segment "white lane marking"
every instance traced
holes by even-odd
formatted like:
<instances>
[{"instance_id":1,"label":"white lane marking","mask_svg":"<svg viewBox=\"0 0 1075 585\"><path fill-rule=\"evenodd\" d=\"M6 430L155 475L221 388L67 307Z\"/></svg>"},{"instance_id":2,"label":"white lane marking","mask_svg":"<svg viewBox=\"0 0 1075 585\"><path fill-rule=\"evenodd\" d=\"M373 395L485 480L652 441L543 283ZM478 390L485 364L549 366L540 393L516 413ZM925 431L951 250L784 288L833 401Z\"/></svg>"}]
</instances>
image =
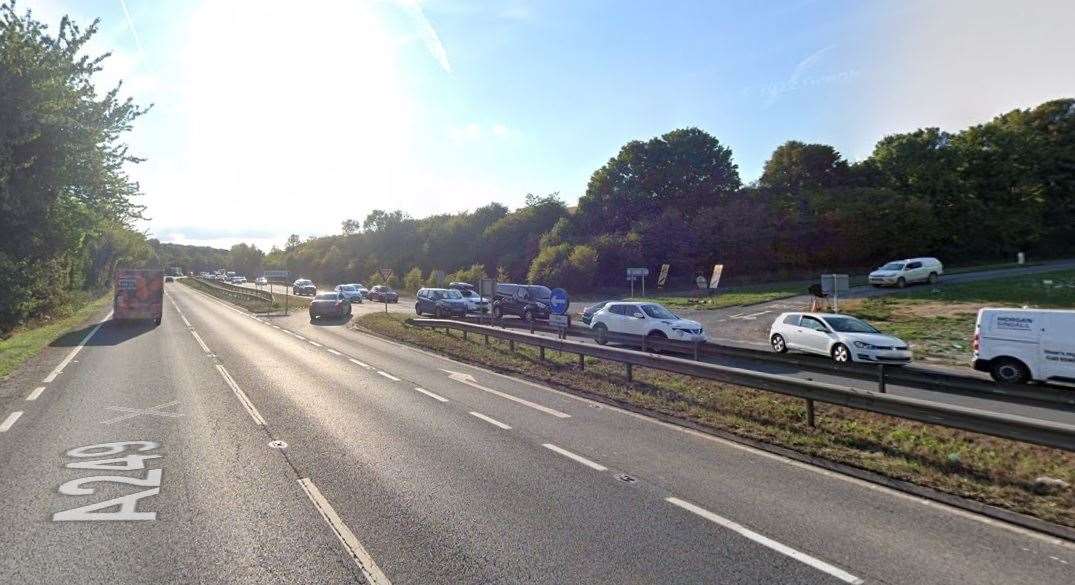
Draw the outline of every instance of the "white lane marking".
<instances>
[{"instance_id":1,"label":"white lane marking","mask_svg":"<svg viewBox=\"0 0 1075 585\"><path fill-rule=\"evenodd\" d=\"M300 478L298 482L315 507L347 550L367 581L374 585L391 585L390 581L377 565L370 554L342 520L331 505L325 498L313 482L308 478Z\"/></svg>"},{"instance_id":2,"label":"white lane marking","mask_svg":"<svg viewBox=\"0 0 1075 585\"><path fill-rule=\"evenodd\" d=\"M13 411L0 425L0 432L5 432L9 430L22 415L24 411Z\"/></svg>"},{"instance_id":3,"label":"white lane marking","mask_svg":"<svg viewBox=\"0 0 1075 585\"><path fill-rule=\"evenodd\" d=\"M192 326L188 319L186 317L182 312L180 312L180 316L185 326L190 327ZM177 306L177 310L178 312L178 308ZM174 300L173 303L174 305Z\"/></svg>"},{"instance_id":4,"label":"white lane marking","mask_svg":"<svg viewBox=\"0 0 1075 585\"><path fill-rule=\"evenodd\" d=\"M316 347L323 347L322 344L319 343L311 340L307 340L308 343Z\"/></svg>"},{"instance_id":5,"label":"white lane marking","mask_svg":"<svg viewBox=\"0 0 1075 585\"><path fill-rule=\"evenodd\" d=\"M47 388L44 386L39 386L32 391L25 399L27 401L33 401L37 399L43 392Z\"/></svg>"},{"instance_id":6,"label":"white lane marking","mask_svg":"<svg viewBox=\"0 0 1075 585\"><path fill-rule=\"evenodd\" d=\"M527 400L490 388L481 385L476 382L473 377L468 374L441 369L445 372L449 374L449 378L453 380L484 391L489 393L524 405L559 418L569 418L571 415L562 412L555 409L531 402Z\"/></svg>"},{"instance_id":7,"label":"white lane marking","mask_svg":"<svg viewBox=\"0 0 1075 585\"><path fill-rule=\"evenodd\" d=\"M69 353L42 381L47 384L52 382L66 367L82 349L85 345L100 328L106 322L111 318L113 313L110 311L103 321L99 323L91 330L84 337Z\"/></svg>"},{"instance_id":8,"label":"white lane marking","mask_svg":"<svg viewBox=\"0 0 1075 585\"><path fill-rule=\"evenodd\" d=\"M198 333L193 329L189 330L193 336L204 351L204 352L208 354L212 352Z\"/></svg>"},{"instance_id":9,"label":"white lane marking","mask_svg":"<svg viewBox=\"0 0 1075 585\"><path fill-rule=\"evenodd\" d=\"M273 325L271 326L277 329L280 330L283 329L277 325Z\"/></svg>"},{"instance_id":10,"label":"white lane marking","mask_svg":"<svg viewBox=\"0 0 1075 585\"><path fill-rule=\"evenodd\" d=\"M336 350L331 348L328 348L325 350L334 355L341 356L343 355L340 352Z\"/></svg>"},{"instance_id":11,"label":"white lane marking","mask_svg":"<svg viewBox=\"0 0 1075 585\"><path fill-rule=\"evenodd\" d=\"M216 368L229 386L233 391L250 416L258 426L263 426L267 423L257 409L247 396L239 387L224 367L220 364L216 364Z\"/></svg>"},{"instance_id":12,"label":"white lane marking","mask_svg":"<svg viewBox=\"0 0 1075 585\"><path fill-rule=\"evenodd\" d=\"M378 370L377 373L382 376L388 379L396 382L401 381L401 379L381 370Z\"/></svg>"},{"instance_id":13,"label":"white lane marking","mask_svg":"<svg viewBox=\"0 0 1075 585\"><path fill-rule=\"evenodd\" d=\"M305 337L301 335L296 333L292 333L292 335L296 337L297 339L305 341L306 339Z\"/></svg>"},{"instance_id":14,"label":"white lane marking","mask_svg":"<svg viewBox=\"0 0 1075 585\"><path fill-rule=\"evenodd\" d=\"M863 580L839 568L755 532L739 524L693 504L675 497L669 497L665 500L672 504L735 532L753 541L817 569L845 582L857 585L863 583Z\"/></svg>"},{"instance_id":15,"label":"white lane marking","mask_svg":"<svg viewBox=\"0 0 1075 585\"><path fill-rule=\"evenodd\" d=\"M349 358L349 361L357 365L366 369L372 369L372 366L360 361L353 358Z\"/></svg>"},{"instance_id":16,"label":"white lane marking","mask_svg":"<svg viewBox=\"0 0 1075 585\"><path fill-rule=\"evenodd\" d=\"M593 469L599 471L606 471L607 467L555 445L550 443L544 443L543 446L548 449Z\"/></svg>"},{"instance_id":17,"label":"white lane marking","mask_svg":"<svg viewBox=\"0 0 1075 585\"><path fill-rule=\"evenodd\" d=\"M490 417L475 411L471 411L468 413L495 426L502 429L509 430L513 427L506 424L496 420Z\"/></svg>"},{"instance_id":18,"label":"white lane marking","mask_svg":"<svg viewBox=\"0 0 1075 585\"><path fill-rule=\"evenodd\" d=\"M158 405L145 409L111 406L106 407L107 409L126 413L116 417L105 421L101 421L101 424L111 424L144 415L149 416L157 416L165 418L178 418L185 415L179 413L165 412L161 409L173 407L177 405L179 401L174 401L167 403Z\"/></svg>"},{"instance_id":19,"label":"white lane marking","mask_svg":"<svg viewBox=\"0 0 1075 585\"><path fill-rule=\"evenodd\" d=\"M420 387L414 387L414 390L419 392L441 402L447 403L449 400L439 395Z\"/></svg>"}]
</instances>

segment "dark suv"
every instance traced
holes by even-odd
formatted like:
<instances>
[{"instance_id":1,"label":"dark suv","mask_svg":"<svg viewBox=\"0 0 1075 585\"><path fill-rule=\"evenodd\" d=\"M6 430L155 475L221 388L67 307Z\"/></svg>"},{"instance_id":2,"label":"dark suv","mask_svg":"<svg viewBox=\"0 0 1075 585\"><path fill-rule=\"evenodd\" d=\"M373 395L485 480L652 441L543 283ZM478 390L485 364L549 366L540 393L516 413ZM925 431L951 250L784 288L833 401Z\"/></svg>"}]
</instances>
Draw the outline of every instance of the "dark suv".
<instances>
[{"instance_id":1,"label":"dark suv","mask_svg":"<svg viewBox=\"0 0 1075 585\"><path fill-rule=\"evenodd\" d=\"M314 296L317 291L316 287L313 282L307 279L297 279L292 286L292 294L298 296Z\"/></svg>"},{"instance_id":2,"label":"dark suv","mask_svg":"<svg viewBox=\"0 0 1075 585\"><path fill-rule=\"evenodd\" d=\"M494 317L499 318L505 315L513 315L521 317L527 320L540 319L548 319L550 312L549 307L551 300L551 290L547 287L539 285L507 284L497 284L496 293L493 300L492 309Z\"/></svg>"}]
</instances>

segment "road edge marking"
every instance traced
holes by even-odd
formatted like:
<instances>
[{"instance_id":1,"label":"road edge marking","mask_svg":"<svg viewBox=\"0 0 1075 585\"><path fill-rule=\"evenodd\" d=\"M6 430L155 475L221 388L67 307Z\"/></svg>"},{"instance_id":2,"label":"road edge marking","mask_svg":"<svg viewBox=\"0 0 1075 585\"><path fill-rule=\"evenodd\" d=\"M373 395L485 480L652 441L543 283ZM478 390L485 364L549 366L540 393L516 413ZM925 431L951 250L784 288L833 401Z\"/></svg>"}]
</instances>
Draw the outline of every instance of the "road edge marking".
<instances>
[{"instance_id":1,"label":"road edge marking","mask_svg":"<svg viewBox=\"0 0 1075 585\"><path fill-rule=\"evenodd\" d=\"M27 401L33 401L40 397L45 390L47 386L39 386L32 391L25 399Z\"/></svg>"},{"instance_id":2,"label":"road edge marking","mask_svg":"<svg viewBox=\"0 0 1075 585\"><path fill-rule=\"evenodd\" d=\"M73 359L104 324L110 320L114 311L109 311L105 318L95 326L85 336L57 366L41 381L46 384L55 380L58 375L60 375Z\"/></svg>"},{"instance_id":3,"label":"road edge marking","mask_svg":"<svg viewBox=\"0 0 1075 585\"><path fill-rule=\"evenodd\" d=\"M556 445L551 443L543 443L542 446L569 459L573 460L579 463L597 471L608 471L607 467Z\"/></svg>"},{"instance_id":4,"label":"road edge marking","mask_svg":"<svg viewBox=\"0 0 1075 585\"><path fill-rule=\"evenodd\" d=\"M373 585L391 585L390 581L376 563L368 551L339 516L335 510L312 481L308 478L301 478L297 480L305 493L324 520L333 531L341 543L345 547L365 578Z\"/></svg>"},{"instance_id":5,"label":"road edge marking","mask_svg":"<svg viewBox=\"0 0 1075 585\"><path fill-rule=\"evenodd\" d=\"M220 374L252 418L257 426L266 426L265 420L246 394L241 389L230 375L222 364L214 364Z\"/></svg>"}]
</instances>

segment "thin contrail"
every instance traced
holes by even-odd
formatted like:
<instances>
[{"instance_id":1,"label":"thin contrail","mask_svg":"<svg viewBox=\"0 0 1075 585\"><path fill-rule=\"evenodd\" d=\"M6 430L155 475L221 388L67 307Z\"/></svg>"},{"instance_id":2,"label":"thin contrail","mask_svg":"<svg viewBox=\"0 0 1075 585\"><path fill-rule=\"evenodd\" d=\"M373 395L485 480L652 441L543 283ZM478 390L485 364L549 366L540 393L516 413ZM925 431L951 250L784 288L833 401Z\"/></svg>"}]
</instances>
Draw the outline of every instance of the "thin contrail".
<instances>
[{"instance_id":1,"label":"thin contrail","mask_svg":"<svg viewBox=\"0 0 1075 585\"><path fill-rule=\"evenodd\" d=\"M144 52L140 37L134 25L125 0L118 0L121 6L123 11L129 28L136 43L139 53L144 56Z\"/></svg>"},{"instance_id":2,"label":"thin contrail","mask_svg":"<svg viewBox=\"0 0 1075 585\"><path fill-rule=\"evenodd\" d=\"M418 26L418 32L427 49L446 72L451 73L452 69L448 57L447 53L438 35L430 22L424 13L418 0L397 0L399 4L407 10Z\"/></svg>"}]
</instances>

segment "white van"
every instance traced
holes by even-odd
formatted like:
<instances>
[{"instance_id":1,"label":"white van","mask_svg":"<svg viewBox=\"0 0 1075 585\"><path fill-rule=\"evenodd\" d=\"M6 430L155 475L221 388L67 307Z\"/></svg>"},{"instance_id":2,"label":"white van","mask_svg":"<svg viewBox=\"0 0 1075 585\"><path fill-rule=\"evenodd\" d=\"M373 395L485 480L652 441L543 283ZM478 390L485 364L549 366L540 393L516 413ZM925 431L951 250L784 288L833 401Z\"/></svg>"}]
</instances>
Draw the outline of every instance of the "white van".
<instances>
[{"instance_id":1,"label":"white van","mask_svg":"<svg viewBox=\"0 0 1075 585\"><path fill-rule=\"evenodd\" d=\"M943 273L943 265L938 259L930 257L922 257L889 262L869 274L868 280L870 284L876 287L889 285L901 288L911 283L920 282L936 283Z\"/></svg>"},{"instance_id":2,"label":"white van","mask_svg":"<svg viewBox=\"0 0 1075 585\"><path fill-rule=\"evenodd\" d=\"M974 353L973 368L989 372L997 382L1013 384L1031 381L1051 381L1075 383L1075 310L1009 309L983 308L978 314L973 343Z\"/></svg>"}]
</instances>

